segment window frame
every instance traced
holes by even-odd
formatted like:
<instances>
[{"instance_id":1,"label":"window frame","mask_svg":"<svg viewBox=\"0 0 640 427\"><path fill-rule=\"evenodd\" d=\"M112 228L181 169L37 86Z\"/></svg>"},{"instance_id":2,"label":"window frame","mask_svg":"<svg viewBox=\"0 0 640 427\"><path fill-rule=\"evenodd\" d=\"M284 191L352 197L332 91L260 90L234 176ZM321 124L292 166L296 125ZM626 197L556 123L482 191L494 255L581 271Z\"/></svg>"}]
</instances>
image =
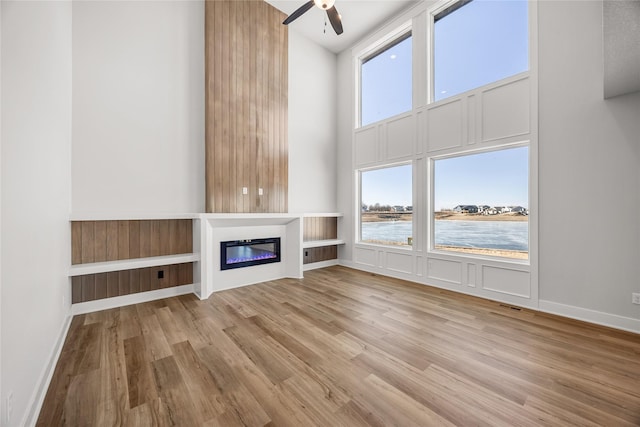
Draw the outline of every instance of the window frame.
<instances>
[{"instance_id":1,"label":"window frame","mask_svg":"<svg viewBox=\"0 0 640 427\"><path fill-rule=\"evenodd\" d=\"M362 125L362 65L378 55L389 49L410 37L414 36L412 20L410 20L398 26L393 30L387 32L385 36L379 39L361 51L356 58L355 106L356 108L354 129L357 129L373 125L394 116L387 117L378 121L370 123L366 125ZM413 83L415 80L415 67L412 65L412 107L409 111L415 108L416 103L415 96L415 90ZM412 56L415 49L412 46ZM408 111L397 113L404 114Z\"/></svg>"},{"instance_id":2,"label":"window frame","mask_svg":"<svg viewBox=\"0 0 640 427\"><path fill-rule=\"evenodd\" d=\"M528 242L527 259L521 259L498 256L469 253L465 253L461 251L452 251L435 248L435 163L439 160L448 159L524 147L528 148L527 198L528 205L527 210L531 211L532 207L532 189L531 182L532 178L531 163L532 149L530 140L521 141L510 143L479 149L457 151L438 156L432 156L428 157L427 166L428 169L426 186L428 203L427 216L429 225L427 235L427 243L426 248L428 254L442 255L480 259L525 265L530 265L532 257L532 231L531 216L528 217L528 225L527 236Z\"/></svg>"},{"instance_id":3,"label":"window frame","mask_svg":"<svg viewBox=\"0 0 640 427\"><path fill-rule=\"evenodd\" d=\"M444 0L437 3L427 10L427 52L426 56L427 66L427 88L426 86L427 105L440 102L447 102L452 98L461 95L466 92L478 89L477 87L469 89L466 91L443 98L435 101L435 63L434 56L435 48L434 44L435 40L435 22L439 19L443 19L446 15L436 18L439 15L446 12L447 15L454 12L475 0ZM532 10L529 4L531 0L527 0L528 46L527 59L528 57L528 68L518 73L504 77L495 81L485 83L479 87L487 86L503 80L512 78L515 76L527 73L531 73L532 67L532 49L534 49L532 39L531 16Z\"/></svg>"},{"instance_id":4,"label":"window frame","mask_svg":"<svg viewBox=\"0 0 640 427\"><path fill-rule=\"evenodd\" d=\"M358 245L367 245L397 250L412 251L415 245L416 237L416 209L415 202L416 180L416 162L412 160L404 161L392 163L386 163L368 167L359 168L355 170L357 194L355 200L357 208L357 215L355 215L357 224L355 231L355 238L354 243ZM411 166L411 190L412 206L411 235L414 245L394 245L388 244L367 242L362 240L362 173L396 167L407 166Z\"/></svg>"}]
</instances>

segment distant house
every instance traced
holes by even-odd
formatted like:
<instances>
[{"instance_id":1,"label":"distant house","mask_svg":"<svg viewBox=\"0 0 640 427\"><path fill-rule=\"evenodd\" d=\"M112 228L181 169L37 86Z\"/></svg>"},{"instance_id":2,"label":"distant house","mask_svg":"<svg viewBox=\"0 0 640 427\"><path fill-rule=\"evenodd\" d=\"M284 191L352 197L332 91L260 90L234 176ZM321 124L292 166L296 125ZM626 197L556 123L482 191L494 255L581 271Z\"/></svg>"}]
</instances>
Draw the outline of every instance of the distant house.
<instances>
[{"instance_id":1,"label":"distant house","mask_svg":"<svg viewBox=\"0 0 640 427\"><path fill-rule=\"evenodd\" d=\"M463 213L478 213L478 206L474 205L457 205L453 210L454 212Z\"/></svg>"},{"instance_id":2,"label":"distant house","mask_svg":"<svg viewBox=\"0 0 640 427\"><path fill-rule=\"evenodd\" d=\"M528 213L526 208L519 206L511 206L510 208L510 212L517 213L524 215L527 215Z\"/></svg>"},{"instance_id":3,"label":"distant house","mask_svg":"<svg viewBox=\"0 0 640 427\"><path fill-rule=\"evenodd\" d=\"M490 206L486 205L479 205L478 208L478 213L483 213L487 210L490 209Z\"/></svg>"},{"instance_id":4,"label":"distant house","mask_svg":"<svg viewBox=\"0 0 640 427\"><path fill-rule=\"evenodd\" d=\"M402 206L396 205L398 206L393 206L392 209L393 211L398 212L404 212L405 210L404 206Z\"/></svg>"},{"instance_id":5,"label":"distant house","mask_svg":"<svg viewBox=\"0 0 640 427\"><path fill-rule=\"evenodd\" d=\"M413 207L411 206L405 206L405 211L410 212L412 212Z\"/></svg>"}]
</instances>

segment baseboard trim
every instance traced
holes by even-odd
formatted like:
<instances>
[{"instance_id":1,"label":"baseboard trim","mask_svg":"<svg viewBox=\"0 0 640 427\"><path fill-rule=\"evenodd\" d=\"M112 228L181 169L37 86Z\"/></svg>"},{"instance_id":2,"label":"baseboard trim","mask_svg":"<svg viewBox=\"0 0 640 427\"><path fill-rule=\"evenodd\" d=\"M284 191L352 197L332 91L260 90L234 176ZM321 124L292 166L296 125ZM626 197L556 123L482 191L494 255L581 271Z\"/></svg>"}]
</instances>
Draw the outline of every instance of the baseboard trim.
<instances>
[{"instance_id":1,"label":"baseboard trim","mask_svg":"<svg viewBox=\"0 0 640 427\"><path fill-rule=\"evenodd\" d=\"M556 315L625 331L640 334L640 319L636 319L579 307L554 302L546 300L538 300L537 308L534 306L522 306L528 309ZM344 260L339 260L339 265L384 276L406 280L417 283L444 289L485 299L490 299L483 296L468 292L464 292L464 290L438 286L406 278L398 275L390 274L389 271ZM513 301L506 301L491 298L493 300L518 305L513 303Z\"/></svg>"},{"instance_id":2,"label":"baseboard trim","mask_svg":"<svg viewBox=\"0 0 640 427\"><path fill-rule=\"evenodd\" d=\"M72 314L75 315L83 314L130 305L152 301L165 298L187 294L194 292L194 284L188 284L179 286L121 296L74 304L72 306Z\"/></svg>"},{"instance_id":3,"label":"baseboard trim","mask_svg":"<svg viewBox=\"0 0 640 427\"><path fill-rule=\"evenodd\" d=\"M27 426L35 426L53 375L69 330L73 316L68 314L63 324L62 328L54 347L50 355L49 360L42 373L38 382L39 386L35 391L28 406L31 409L25 414L25 418L20 425Z\"/></svg>"},{"instance_id":4,"label":"baseboard trim","mask_svg":"<svg viewBox=\"0 0 640 427\"><path fill-rule=\"evenodd\" d=\"M622 330L635 333L640 334L640 319L636 319L607 313L583 308L559 303L545 300L539 300L539 311L578 320Z\"/></svg>"},{"instance_id":5,"label":"baseboard trim","mask_svg":"<svg viewBox=\"0 0 640 427\"><path fill-rule=\"evenodd\" d=\"M318 262L306 264L303 265L303 271L307 271L317 269L333 266L338 265L339 263L337 259L333 259L333 260L320 261Z\"/></svg>"}]
</instances>

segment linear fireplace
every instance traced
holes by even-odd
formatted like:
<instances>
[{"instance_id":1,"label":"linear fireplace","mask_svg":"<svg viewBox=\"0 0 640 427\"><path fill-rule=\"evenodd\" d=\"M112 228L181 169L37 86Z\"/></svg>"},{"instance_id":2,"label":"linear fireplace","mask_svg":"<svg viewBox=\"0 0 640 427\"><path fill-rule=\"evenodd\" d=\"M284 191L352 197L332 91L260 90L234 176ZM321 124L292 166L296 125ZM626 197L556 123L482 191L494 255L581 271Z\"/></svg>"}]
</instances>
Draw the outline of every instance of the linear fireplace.
<instances>
[{"instance_id":1,"label":"linear fireplace","mask_svg":"<svg viewBox=\"0 0 640 427\"><path fill-rule=\"evenodd\" d=\"M281 262L280 237L275 238L251 239L244 240L221 241L220 246L221 250L220 269L225 270L264 264Z\"/></svg>"}]
</instances>

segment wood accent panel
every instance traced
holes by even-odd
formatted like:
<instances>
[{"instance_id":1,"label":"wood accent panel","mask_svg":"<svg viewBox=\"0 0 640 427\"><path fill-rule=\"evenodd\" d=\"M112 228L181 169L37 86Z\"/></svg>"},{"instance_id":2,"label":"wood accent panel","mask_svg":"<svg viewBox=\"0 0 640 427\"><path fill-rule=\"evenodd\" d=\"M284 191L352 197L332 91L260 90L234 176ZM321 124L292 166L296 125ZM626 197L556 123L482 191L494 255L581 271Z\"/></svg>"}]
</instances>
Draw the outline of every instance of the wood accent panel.
<instances>
[{"instance_id":1,"label":"wood accent panel","mask_svg":"<svg viewBox=\"0 0 640 427\"><path fill-rule=\"evenodd\" d=\"M303 249L303 264L308 264L317 262L330 260L334 260L338 258L338 251L336 245L331 245L333 246L328 246Z\"/></svg>"},{"instance_id":2,"label":"wood accent panel","mask_svg":"<svg viewBox=\"0 0 640 427\"><path fill-rule=\"evenodd\" d=\"M37 420L37 426L149 425L218 426L446 426L451 425L514 426L637 426L639 421L640 335L524 309L515 309L492 301L342 267L308 271L302 280L282 279L216 293L215 297L202 301L192 294L77 316L73 319Z\"/></svg>"},{"instance_id":3,"label":"wood accent panel","mask_svg":"<svg viewBox=\"0 0 640 427\"><path fill-rule=\"evenodd\" d=\"M72 238L72 264L78 264L139 258L154 256L172 255L192 252L192 219L173 219L171 220L133 220L111 221L75 221L71 222Z\"/></svg>"},{"instance_id":4,"label":"wood accent panel","mask_svg":"<svg viewBox=\"0 0 640 427\"><path fill-rule=\"evenodd\" d=\"M143 292L189 284L193 283L193 263L181 263L168 265L104 273L99 273L72 277L72 303L80 303L94 300ZM158 272L163 271L164 278L158 278Z\"/></svg>"},{"instance_id":5,"label":"wood accent panel","mask_svg":"<svg viewBox=\"0 0 640 427\"><path fill-rule=\"evenodd\" d=\"M305 217L303 223L303 241L309 241L322 240L337 239L338 227L336 217Z\"/></svg>"},{"instance_id":6,"label":"wood accent panel","mask_svg":"<svg viewBox=\"0 0 640 427\"><path fill-rule=\"evenodd\" d=\"M287 16L264 1L237 0L233 1L205 1L206 144L206 211L224 213L261 212L288 212L288 142L287 138L288 82L288 29L281 23ZM242 195L242 187L247 187L248 195ZM259 187L263 189L264 195L257 194Z\"/></svg>"}]
</instances>

